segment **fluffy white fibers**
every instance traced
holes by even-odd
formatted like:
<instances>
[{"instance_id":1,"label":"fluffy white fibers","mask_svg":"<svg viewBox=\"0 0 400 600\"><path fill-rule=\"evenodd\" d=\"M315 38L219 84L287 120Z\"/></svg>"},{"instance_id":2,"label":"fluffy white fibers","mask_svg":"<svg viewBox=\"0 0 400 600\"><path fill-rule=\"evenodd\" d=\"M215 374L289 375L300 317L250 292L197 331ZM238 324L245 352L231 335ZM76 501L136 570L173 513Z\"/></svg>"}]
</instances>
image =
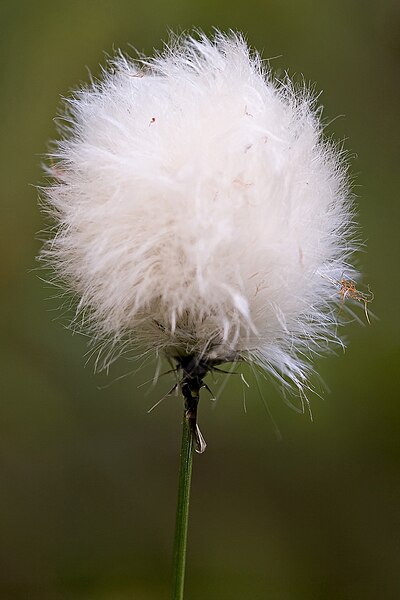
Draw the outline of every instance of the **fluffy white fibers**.
<instances>
[{"instance_id":1,"label":"fluffy white fibers","mask_svg":"<svg viewBox=\"0 0 400 600\"><path fill-rule=\"evenodd\" d=\"M323 138L319 111L309 90L297 89L287 80L275 81L259 56L250 52L242 36L217 34L214 39L185 37L173 43L160 57L137 61L119 55L98 81L68 100L63 135L51 157L53 182L45 191L45 205L53 221L52 233L41 254L65 285L79 297L78 316L96 340L111 340L115 348L131 340L173 358L195 356L214 364L235 360L254 361L284 382L302 388L307 385L313 352L323 352L337 340L339 282L343 272L355 274L349 263L355 244L351 241L352 213L346 170L340 150Z\"/></svg>"}]
</instances>

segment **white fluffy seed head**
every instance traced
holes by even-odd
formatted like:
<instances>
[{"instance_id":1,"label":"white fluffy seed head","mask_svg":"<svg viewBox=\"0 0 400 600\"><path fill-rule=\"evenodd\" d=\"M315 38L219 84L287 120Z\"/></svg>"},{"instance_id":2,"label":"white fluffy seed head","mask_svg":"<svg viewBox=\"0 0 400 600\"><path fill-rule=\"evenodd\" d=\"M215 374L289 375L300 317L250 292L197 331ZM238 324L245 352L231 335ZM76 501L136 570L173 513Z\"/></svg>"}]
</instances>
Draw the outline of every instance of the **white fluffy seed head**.
<instances>
[{"instance_id":1,"label":"white fluffy seed head","mask_svg":"<svg viewBox=\"0 0 400 600\"><path fill-rule=\"evenodd\" d=\"M56 225L41 255L67 287L79 297L78 313L94 337L118 344L135 338L144 346L174 357L192 354L211 359L255 361L271 373L302 388L311 369L308 355L325 350L336 339L338 284L344 272L355 276L349 261L355 245L351 240L352 209L342 153L323 138L319 112L310 93L305 88L298 90L287 80L276 82L258 56L250 52L242 36L217 34L214 39L184 37L154 59L135 61L120 55L98 81L67 100L66 127L52 155L54 183L45 189L45 205Z\"/></svg>"}]
</instances>

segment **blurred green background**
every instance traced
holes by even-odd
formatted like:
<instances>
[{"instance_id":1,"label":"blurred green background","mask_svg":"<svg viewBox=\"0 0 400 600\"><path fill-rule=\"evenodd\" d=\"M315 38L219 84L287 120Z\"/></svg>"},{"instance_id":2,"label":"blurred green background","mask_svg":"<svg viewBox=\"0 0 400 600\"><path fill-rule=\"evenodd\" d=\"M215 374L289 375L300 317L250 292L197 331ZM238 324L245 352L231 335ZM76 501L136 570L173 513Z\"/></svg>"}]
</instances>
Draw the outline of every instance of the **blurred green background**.
<instances>
[{"instance_id":1,"label":"blurred green background","mask_svg":"<svg viewBox=\"0 0 400 600\"><path fill-rule=\"evenodd\" d=\"M350 345L345 354L319 361L318 369L331 391L312 401L314 422L285 406L272 384L263 383L263 392L284 438L279 443L250 373L246 415L243 409L243 384L232 376L215 404L204 394L200 409L200 423L209 445L206 454L195 457L186 594L192 600L338 600L398 599L400 592L399 296L399 202L398 198L400 10L399 0L260 1L116 1L0 0L1 121L1 356L0 449L1 489L0 599L159 600L168 598L180 438L180 402L173 396L148 415L147 410L173 383L166 377L147 395L150 385L137 388L152 375L154 364L134 374L135 365L123 360L114 365L109 376L93 374L93 363L85 364L86 340L67 331L53 291L39 279L35 261L40 245L36 235L43 225L34 185L43 182L40 164L49 140L56 135L53 119L59 106L59 97L89 77L115 48L129 49L129 43L149 54L167 38L167 28L179 31L197 26L211 33L212 27L240 29L265 58L273 57L272 66L316 83L327 120L340 115L327 129L351 151L358 210L367 252L357 258L376 296L372 309L379 318L371 326L355 324L346 329Z\"/></svg>"}]
</instances>

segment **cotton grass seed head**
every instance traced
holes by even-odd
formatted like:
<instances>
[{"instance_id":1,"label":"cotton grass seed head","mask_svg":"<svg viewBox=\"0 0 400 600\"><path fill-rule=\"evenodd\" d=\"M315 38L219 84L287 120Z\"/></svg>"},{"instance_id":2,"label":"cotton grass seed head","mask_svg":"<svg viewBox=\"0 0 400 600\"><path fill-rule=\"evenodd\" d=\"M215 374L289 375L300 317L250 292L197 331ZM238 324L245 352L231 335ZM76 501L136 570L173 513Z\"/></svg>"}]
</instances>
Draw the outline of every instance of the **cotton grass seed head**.
<instances>
[{"instance_id":1,"label":"cotton grass seed head","mask_svg":"<svg viewBox=\"0 0 400 600\"><path fill-rule=\"evenodd\" d=\"M357 277L350 263L355 246L352 240L352 207L346 170L341 151L323 137L320 115L312 94L304 86L298 89L286 78L278 82L257 54L251 52L241 35L217 33L212 41L202 35L177 39L158 57L138 61L119 55L96 82L67 99L61 138L50 156L52 184L44 190L45 206L54 224L41 256L55 271L57 277L78 299L77 320L98 342L110 341L114 350L138 341L142 347L176 360L184 374L194 374L190 361L206 372L213 366L235 360L252 361L287 385L303 389L307 384L313 353L324 353L337 339L339 287L342 276ZM105 364L116 353L105 354Z\"/></svg>"}]
</instances>

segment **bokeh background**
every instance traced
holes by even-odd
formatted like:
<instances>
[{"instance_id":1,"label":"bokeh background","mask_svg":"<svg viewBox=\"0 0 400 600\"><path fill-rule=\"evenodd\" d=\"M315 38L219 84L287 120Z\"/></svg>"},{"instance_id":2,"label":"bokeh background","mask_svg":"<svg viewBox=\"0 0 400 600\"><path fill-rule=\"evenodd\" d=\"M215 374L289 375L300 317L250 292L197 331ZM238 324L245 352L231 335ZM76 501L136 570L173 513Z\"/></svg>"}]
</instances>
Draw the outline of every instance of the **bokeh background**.
<instances>
[{"instance_id":1,"label":"bokeh background","mask_svg":"<svg viewBox=\"0 0 400 600\"><path fill-rule=\"evenodd\" d=\"M170 397L148 416L147 410L173 383L166 375L152 391L146 381L153 375L153 363L135 373L136 364L120 360L107 375L94 375L91 361L85 366L86 340L67 331L53 290L40 280L35 260L40 244L36 236L43 224L37 205L37 185L43 181L40 165L49 140L56 135L53 119L60 105L59 97L87 79L116 47L129 51L129 44L149 54L167 38L168 27L178 32L196 26L210 33L213 27L241 29L275 69L316 83L327 120L334 119L327 129L351 151L359 218L368 250L357 258L376 296L372 309L378 318L369 326L355 323L346 328L350 344L345 354L319 361L318 368L330 391L312 399L314 422L285 406L272 384L262 382L262 391L283 437L279 443L251 373L245 374L251 387L246 393L247 414L243 407L243 382L232 376L215 404L204 394L200 409L201 426L209 444L206 454L195 457L186 594L192 600L341 600L396 599L400 597L399 290L399 125L400 5L398 0L332 0L212 1L174 0L118 1L0 0L1 229L0 490L0 597L5 600L161 600L169 597L170 575L180 439L180 400Z\"/></svg>"}]
</instances>

